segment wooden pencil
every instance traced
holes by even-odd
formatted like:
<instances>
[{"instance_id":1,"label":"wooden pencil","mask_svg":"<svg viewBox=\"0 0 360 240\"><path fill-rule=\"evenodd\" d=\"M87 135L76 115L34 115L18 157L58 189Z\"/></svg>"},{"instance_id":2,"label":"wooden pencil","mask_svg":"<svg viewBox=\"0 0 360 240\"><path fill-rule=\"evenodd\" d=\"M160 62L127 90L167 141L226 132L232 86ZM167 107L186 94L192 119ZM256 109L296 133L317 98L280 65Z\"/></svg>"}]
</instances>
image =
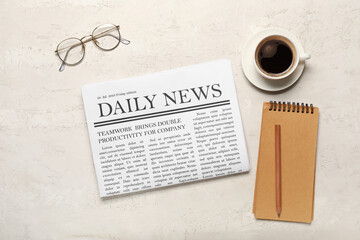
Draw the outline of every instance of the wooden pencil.
<instances>
[{"instance_id":1,"label":"wooden pencil","mask_svg":"<svg viewBox=\"0 0 360 240\"><path fill-rule=\"evenodd\" d=\"M276 211L278 215L279 218L280 216L281 211L282 207L281 180L281 130L280 125L275 125L275 181L276 207Z\"/></svg>"}]
</instances>

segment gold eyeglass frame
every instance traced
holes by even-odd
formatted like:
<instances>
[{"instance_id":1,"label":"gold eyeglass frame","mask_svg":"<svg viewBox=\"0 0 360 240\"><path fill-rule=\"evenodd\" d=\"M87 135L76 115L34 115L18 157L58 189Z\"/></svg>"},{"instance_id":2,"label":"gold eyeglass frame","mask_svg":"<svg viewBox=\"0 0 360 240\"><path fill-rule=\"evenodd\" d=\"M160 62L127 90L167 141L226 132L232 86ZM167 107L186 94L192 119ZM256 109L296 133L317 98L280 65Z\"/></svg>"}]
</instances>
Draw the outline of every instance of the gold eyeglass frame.
<instances>
[{"instance_id":1,"label":"gold eyeglass frame","mask_svg":"<svg viewBox=\"0 0 360 240\"><path fill-rule=\"evenodd\" d=\"M127 45L131 42L130 41L121 37L120 29L120 25L110 24L104 24L97 27L93 30L91 35L87 35L79 39L74 37L68 38L63 40L58 44L56 49L55 52L62 62L62 63L59 69L60 72L64 70L65 69L65 65L69 66L73 66L77 65L81 63L85 55L85 43L90 42L88 41L93 41L97 47L104 51L111 51L118 47L120 43ZM70 49L81 45L83 54L81 58L78 62L74 63L68 63L66 62L66 58L68 55ZM102 37L107 35L115 38L119 41L118 42L115 46L109 49L103 48L101 47L99 41L98 43L97 38ZM79 43L68 47L59 49L59 46L64 42L73 39L80 41L79 42ZM114 27L109 29L94 36L94 32L99 28L106 25L113 25ZM59 51L66 49L66 48L70 48L68 49L64 58L63 60L61 56L60 57ZM102 34L113 31L115 30L119 33L119 38L116 36L110 34L104 35Z\"/></svg>"}]
</instances>

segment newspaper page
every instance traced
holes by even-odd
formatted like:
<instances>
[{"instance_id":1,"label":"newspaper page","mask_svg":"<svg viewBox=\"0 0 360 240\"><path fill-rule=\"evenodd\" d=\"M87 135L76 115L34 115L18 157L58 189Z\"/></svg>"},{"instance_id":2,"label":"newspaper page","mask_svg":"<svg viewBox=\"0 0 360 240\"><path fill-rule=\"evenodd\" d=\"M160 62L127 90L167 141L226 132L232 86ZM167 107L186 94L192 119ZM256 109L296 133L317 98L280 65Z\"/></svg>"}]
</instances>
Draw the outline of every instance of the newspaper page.
<instances>
[{"instance_id":1,"label":"newspaper page","mask_svg":"<svg viewBox=\"0 0 360 240\"><path fill-rule=\"evenodd\" d=\"M98 182L100 196L104 197L140 191L249 171L248 157L242 124L231 67L231 63L227 60L218 60L210 62L133 78L87 85L82 88L82 92L94 164Z\"/></svg>"}]
</instances>

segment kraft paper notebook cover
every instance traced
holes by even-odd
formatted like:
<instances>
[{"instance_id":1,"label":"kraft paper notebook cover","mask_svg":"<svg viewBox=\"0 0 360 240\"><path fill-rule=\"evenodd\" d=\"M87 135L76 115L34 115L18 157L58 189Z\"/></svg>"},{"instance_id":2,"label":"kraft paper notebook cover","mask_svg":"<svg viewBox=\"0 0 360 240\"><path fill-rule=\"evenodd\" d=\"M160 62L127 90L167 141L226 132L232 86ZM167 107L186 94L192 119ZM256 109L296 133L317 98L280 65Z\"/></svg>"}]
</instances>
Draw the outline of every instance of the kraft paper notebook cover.
<instances>
[{"instance_id":1,"label":"kraft paper notebook cover","mask_svg":"<svg viewBox=\"0 0 360 240\"><path fill-rule=\"evenodd\" d=\"M258 162L255 187L253 211L256 218L261 219L301 222L309 223L313 220L314 202L315 166L319 111L317 107L296 103L286 103L266 102L263 107L261 130L259 148ZM280 218L276 211L275 184L275 135L274 126L277 124L281 125L281 176L282 208Z\"/></svg>"}]
</instances>

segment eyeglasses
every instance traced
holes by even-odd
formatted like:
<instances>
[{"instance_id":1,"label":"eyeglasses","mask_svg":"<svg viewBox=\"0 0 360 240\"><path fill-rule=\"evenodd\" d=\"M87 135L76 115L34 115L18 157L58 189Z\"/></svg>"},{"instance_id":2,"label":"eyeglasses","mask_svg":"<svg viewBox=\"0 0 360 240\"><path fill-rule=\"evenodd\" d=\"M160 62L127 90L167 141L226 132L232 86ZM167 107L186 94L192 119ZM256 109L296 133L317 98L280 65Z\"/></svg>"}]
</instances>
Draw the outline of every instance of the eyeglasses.
<instances>
[{"instance_id":1,"label":"eyeglasses","mask_svg":"<svg viewBox=\"0 0 360 240\"><path fill-rule=\"evenodd\" d=\"M109 24L105 24L95 28L91 34L83 37L79 39L77 38L69 38L64 40L59 43L55 52L58 56L61 59L62 63L59 69L60 72L64 70L66 65L70 66L74 66L78 64L83 60L85 53L85 43L92 41L94 42L96 46L105 51L109 51L113 50L121 43L127 45L131 42L121 37L119 29L120 29L120 25Z\"/></svg>"}]
</instances>

